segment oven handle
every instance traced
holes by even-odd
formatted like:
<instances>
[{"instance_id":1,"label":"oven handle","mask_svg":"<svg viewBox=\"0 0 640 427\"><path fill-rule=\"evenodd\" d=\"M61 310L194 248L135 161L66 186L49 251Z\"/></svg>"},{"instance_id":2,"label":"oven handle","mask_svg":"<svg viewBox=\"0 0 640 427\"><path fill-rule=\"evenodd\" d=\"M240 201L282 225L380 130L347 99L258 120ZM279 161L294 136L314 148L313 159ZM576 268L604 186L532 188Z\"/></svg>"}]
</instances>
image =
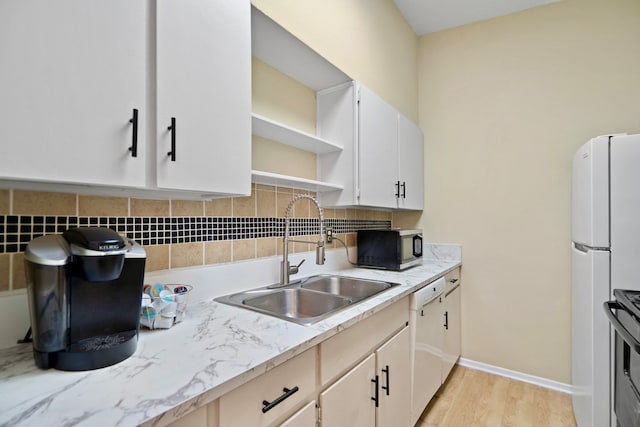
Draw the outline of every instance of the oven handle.
<instances>
[{"instance_id":1,"label":"oven handle","mask_svg":"<svg viewBox=\"0 0 640 427\"><path fill-rule=\"evenodd\" d=\"M622 324L612 310L624 310L626 311L624 307L616 301L606 301L603 305L608 318L609 318L610 322L617 332L621 335L624 340L636 353L640 354L640 342L634 337L628 331Z\"/></svg>"}]
</instances>

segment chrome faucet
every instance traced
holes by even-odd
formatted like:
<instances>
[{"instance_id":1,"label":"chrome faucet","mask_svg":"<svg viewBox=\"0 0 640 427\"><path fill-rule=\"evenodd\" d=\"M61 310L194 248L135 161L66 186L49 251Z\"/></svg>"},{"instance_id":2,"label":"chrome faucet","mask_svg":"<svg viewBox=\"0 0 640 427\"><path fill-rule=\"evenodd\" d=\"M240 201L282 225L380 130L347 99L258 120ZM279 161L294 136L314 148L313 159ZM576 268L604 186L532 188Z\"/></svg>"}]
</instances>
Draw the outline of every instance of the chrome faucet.
<instances>
[{"instance_id":1,"label":"chrome faucet","mask_svg":"<svg viewBox=\"0 0 640 427\"><path fill-rule=\"evenodd\" d=\"M305 260L304 259L296 266L290 266L288 258L288 246L289 242L308 243L312 243L316 244L316 264L323 265L325 259L323 235L323 225L324 221L322 209L315 198L309 195L303 194L299 194L292 199L285 211L285 227L283 239L283 259L281 263L281 274L280 285L288 285L290 281L290 275L298 273L300 267ZM290 225L291 209L296 202L303 199L307 199L313 202L318 210L319 224L318 242L290 239Z\"/></svg>"}]
</instances>

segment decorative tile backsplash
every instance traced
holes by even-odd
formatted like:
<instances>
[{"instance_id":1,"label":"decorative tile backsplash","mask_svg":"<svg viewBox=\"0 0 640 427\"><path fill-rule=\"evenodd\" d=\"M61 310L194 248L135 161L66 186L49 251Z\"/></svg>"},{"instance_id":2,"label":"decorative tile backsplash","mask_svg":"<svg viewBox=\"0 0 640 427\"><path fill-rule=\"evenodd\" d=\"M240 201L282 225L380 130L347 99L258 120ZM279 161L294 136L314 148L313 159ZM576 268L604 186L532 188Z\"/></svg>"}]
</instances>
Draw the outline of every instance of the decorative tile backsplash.
<instances>
[{"instance_id":1,"label":"decorative tile backsplash","mask_svg":"<svg viewBox=\"0 0 640 427\"><path fill-rule=\"evenodd\" d=\"M280 237L284 234L285 219L277 217L100 217L2 215L0 219L0 253L12 253L23 252L30 241L42 235L61 233L69 228L80 227L101 227L110 228L136 241L144 246L228 240L235 240ZM340 234L352 233L360 229L391 228L391 220L374 220L326 218L324 226L332 226L334 233ZM290 235L297 236L318 234L318 219L314 218L290 218Z\"/></svg>"},{"instance_id":2,"label":"decorative tile backsplash","mask_svg":"<svg viewBox=\"0 0 640 427\"><path fill-rule=\"evenodd\" d=\"M145 270L149 272L168 269L226 263L282 254L281 238L284 231L284 212L293 197L300 191L289 188L254 184L250 196L218 199L206 201L156 200L121 197L106 197L78 194L0 189L0 297L14 291L23 291L26 285L23 252L30 241L41 235L61 233L68 228L83 226L108 227L135 240L144 246L147 256ZM324 208L325 225L333 227L335 236L350 246L355 246L355 231L364 228L390 228L392 223L392 212L360 209ZM292 236L312 236L318 233L317 211L307 199L294 204L291 221ZM289 248L290 253L305 252L313 249L309 244L292 243ZM327 247L342 248L341 244L337 241ZM304 237L303 241L315 239Z\"/></svg>"}]
</instances>

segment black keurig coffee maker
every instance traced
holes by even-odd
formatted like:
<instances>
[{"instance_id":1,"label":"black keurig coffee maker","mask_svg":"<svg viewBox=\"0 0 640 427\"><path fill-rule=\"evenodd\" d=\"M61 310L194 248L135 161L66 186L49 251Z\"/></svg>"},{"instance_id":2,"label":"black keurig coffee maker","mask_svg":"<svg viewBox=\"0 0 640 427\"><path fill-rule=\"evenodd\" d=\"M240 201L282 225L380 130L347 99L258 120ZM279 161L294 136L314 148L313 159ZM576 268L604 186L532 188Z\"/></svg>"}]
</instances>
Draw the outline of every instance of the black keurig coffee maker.
<instances>
[{"instance_id":1,"label":"black keurig coffee maker","mask_svg":"<svg viewBox=\"0 0 640 427\"><path fill-rule=\"evenodd\" d=\"M91 370L115 364L131 356L136 350L139 325L140 307L146 256L144 249L134 241L124 238L114 231L106 228L74 228L66 231L61 235L47 235L32 240L25 250L25 263L35 364L42 369L52 368L71 371Z\"/></svg>"}]
</instances>

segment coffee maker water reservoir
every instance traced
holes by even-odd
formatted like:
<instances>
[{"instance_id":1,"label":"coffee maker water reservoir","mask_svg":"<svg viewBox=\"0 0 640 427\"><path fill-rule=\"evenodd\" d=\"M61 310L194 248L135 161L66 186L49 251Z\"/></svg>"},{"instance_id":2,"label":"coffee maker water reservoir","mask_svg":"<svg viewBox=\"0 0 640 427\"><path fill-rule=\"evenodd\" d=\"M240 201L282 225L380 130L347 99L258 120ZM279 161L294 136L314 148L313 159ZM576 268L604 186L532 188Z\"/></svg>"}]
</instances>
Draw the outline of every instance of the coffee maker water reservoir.
<instances>
[{"instance_id":1,"label":"coffee maker water reservoir","mask_svg":"<svg viewBox=\"0 0 640 427\"><path fill-rule=\"evenodd\" d=\"M43 369L53 368L71 371L82 371L113 365L131 356L136 351L139 325L140 307L146 257L144 249L134 241L123 237L111 229L87 227L70 229L59 235L47 235L31 240L25 251L25 263L35 365Z\"/></svg>"}]
</instances>

